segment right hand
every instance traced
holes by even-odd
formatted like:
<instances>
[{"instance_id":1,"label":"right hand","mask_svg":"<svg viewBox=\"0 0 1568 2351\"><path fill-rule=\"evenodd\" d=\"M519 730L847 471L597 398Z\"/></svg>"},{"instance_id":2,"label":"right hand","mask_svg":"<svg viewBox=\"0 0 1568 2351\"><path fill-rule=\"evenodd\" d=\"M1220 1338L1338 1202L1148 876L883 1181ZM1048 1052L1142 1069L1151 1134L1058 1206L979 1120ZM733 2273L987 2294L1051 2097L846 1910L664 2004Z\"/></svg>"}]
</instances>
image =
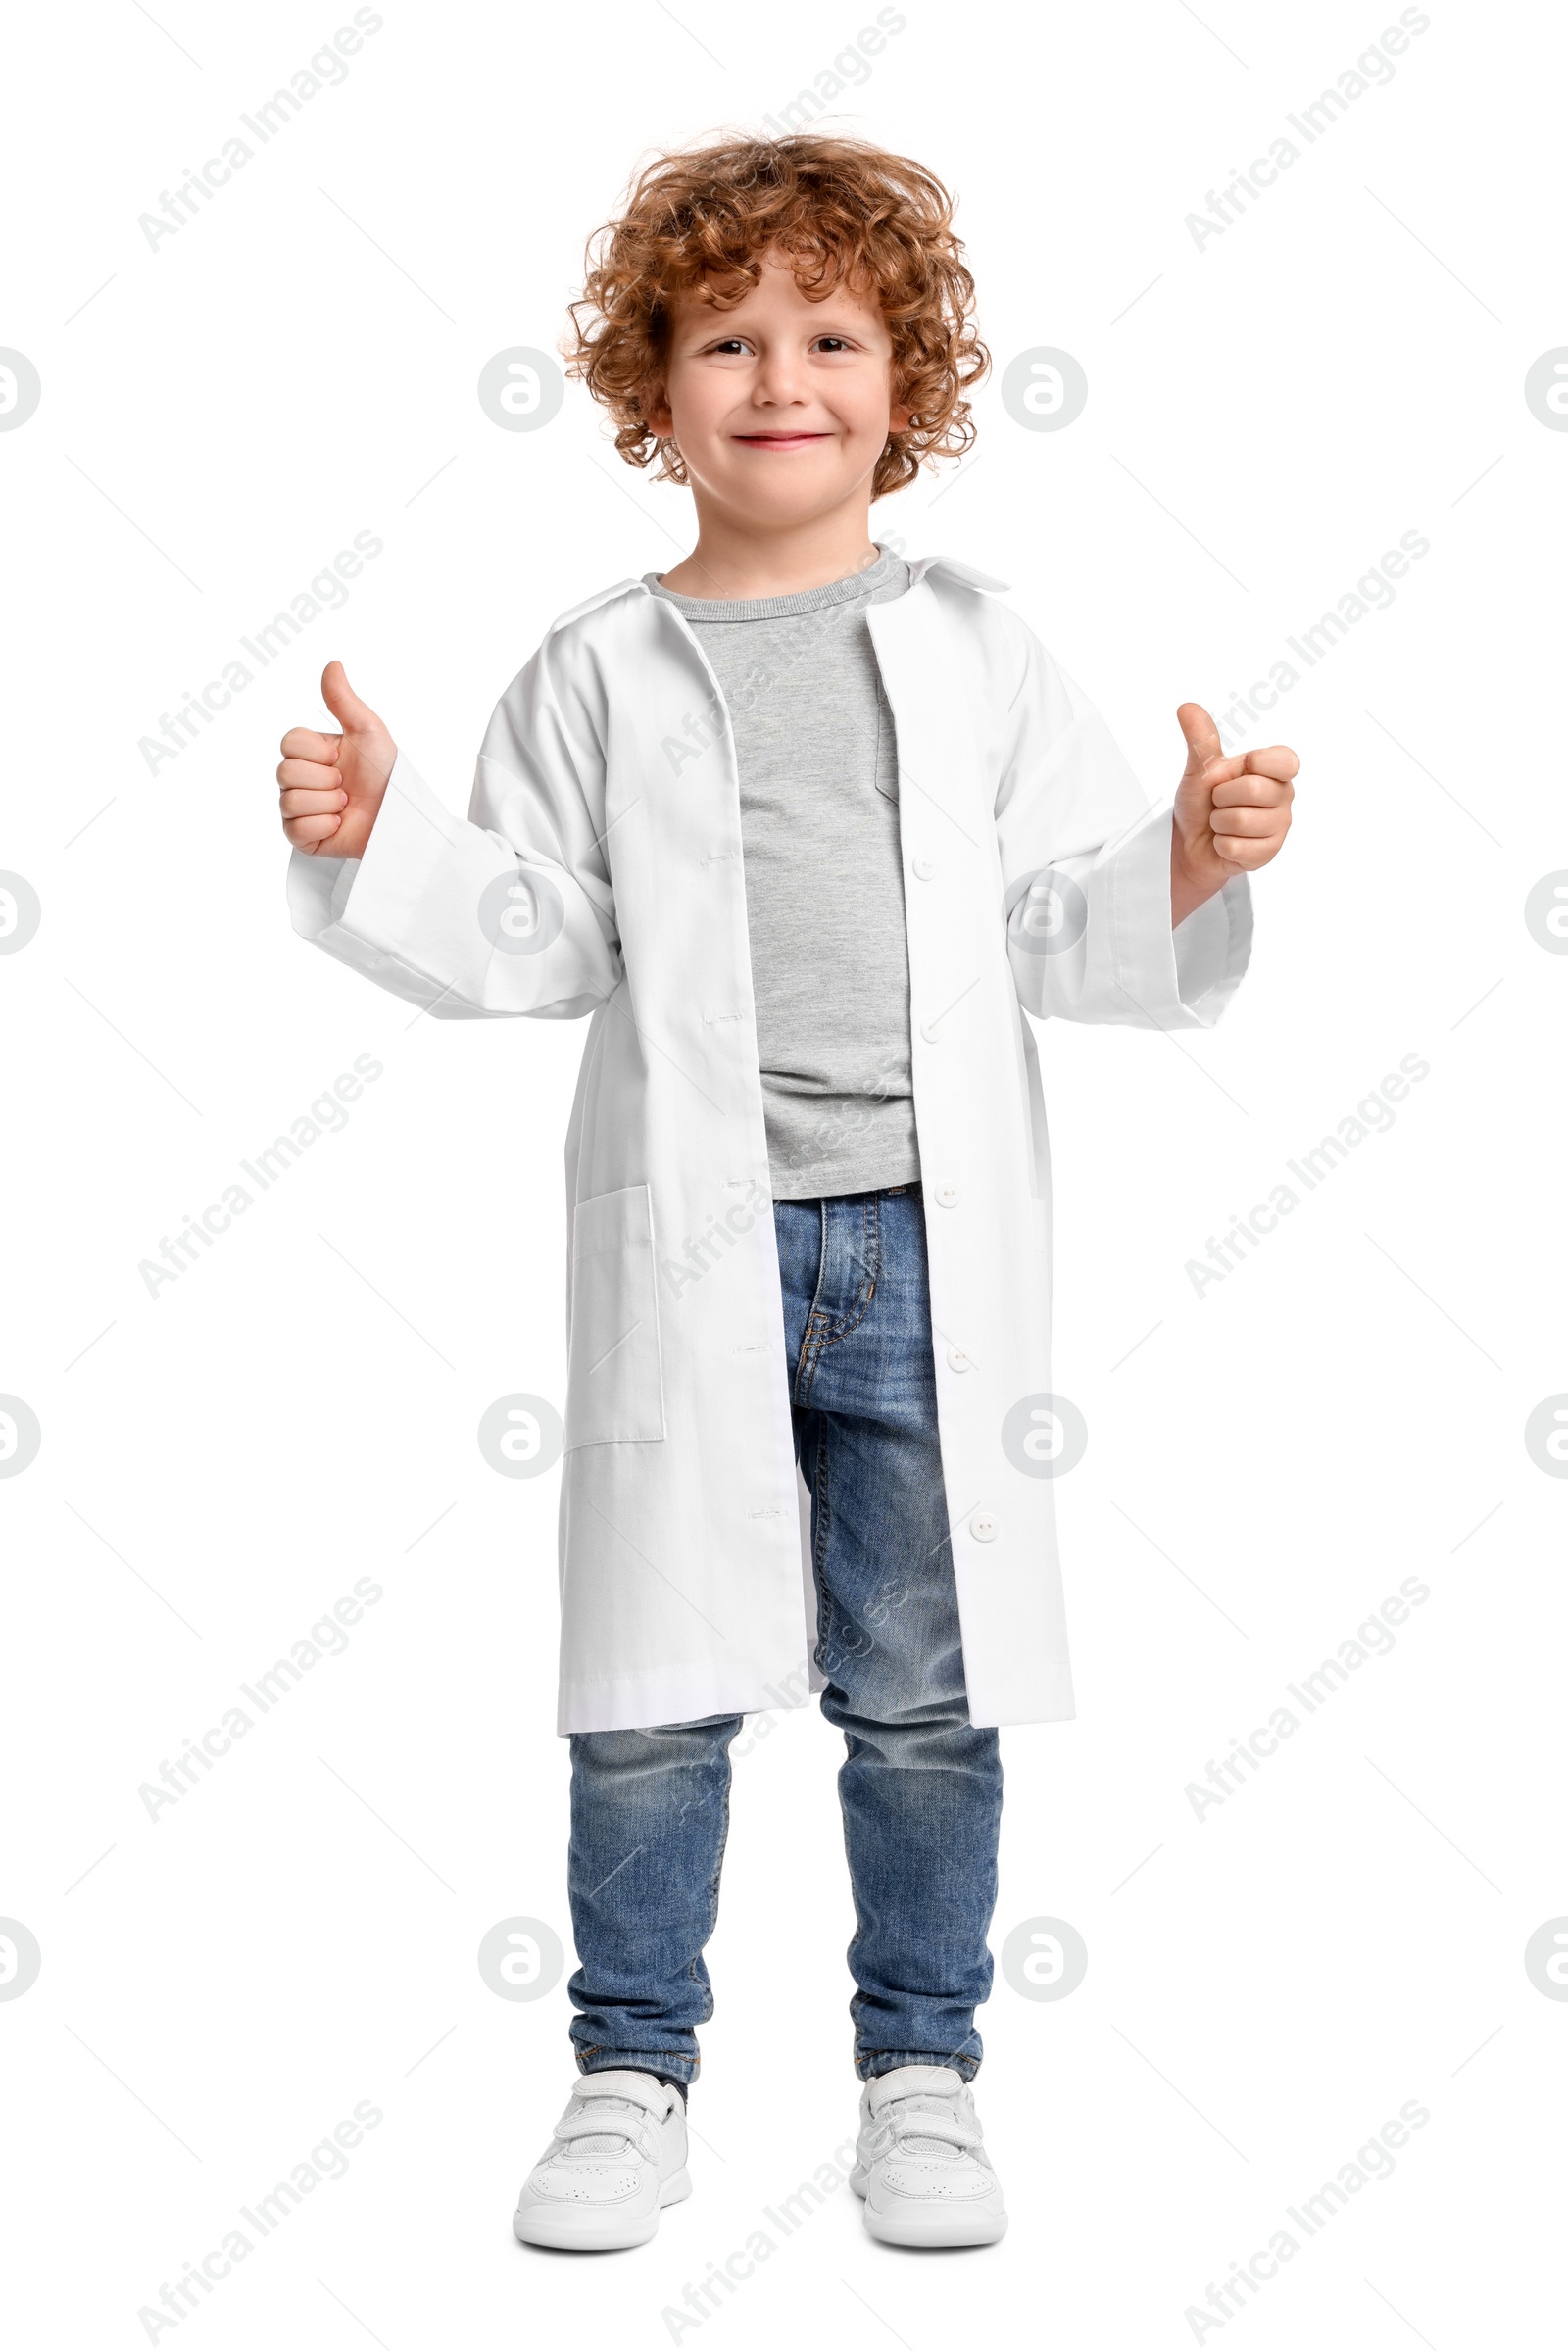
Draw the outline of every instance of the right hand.
<instances>
[{"instance_id":1,"label":"right hand","mask_svg":"<svg viewBox=\"0 0 1568 2351\"><path fill-rule=\"evenodd\" d=\"M282 759L277 768L283 830L292 845L306 855L322 854L338 858L357 858L364 855L396 759L397 748L382 720L351 690L341 661L329 662L320 681L323 700L343 730L333 736L306 728L291 728L281 741Z\"/></svg>"}]
</instances>

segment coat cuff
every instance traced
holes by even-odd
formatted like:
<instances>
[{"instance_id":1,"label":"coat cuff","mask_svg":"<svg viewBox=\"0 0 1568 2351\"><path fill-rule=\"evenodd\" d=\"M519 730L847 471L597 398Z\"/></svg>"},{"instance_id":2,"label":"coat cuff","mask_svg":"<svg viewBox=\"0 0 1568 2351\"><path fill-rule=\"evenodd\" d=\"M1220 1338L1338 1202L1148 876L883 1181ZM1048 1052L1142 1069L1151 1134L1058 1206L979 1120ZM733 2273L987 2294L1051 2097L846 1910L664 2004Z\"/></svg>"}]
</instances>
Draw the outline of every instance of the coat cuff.
<instances>
[{"instance_id":1,"label":"coat cuff","mask_svg":"<svg viewBox=\"0 0 1568 2351\"><path fill-rule=\"evenodd\" d=\"M294 852L287 883L294 929L313 939L334 924L370 946L396 955L401 943L428 927L430 895L447 900L454 861L470 866L473 897L502 862L492 841L451 814L400 752L363 857L337 860Z\"/></svg>"},{"instance_id":2,"label":"coat cuff","mask_svg":"<svg viewBox=\"0 0 1568 2351\"><path fill-rule=\"evenodd\" d=\"M312 942L318 941L322 933L337 923L359 870L360 860L331 858L323 855L306 853L296 848L291 854L286 880L287 902L293 930Z\"/></svg>"},{"instance_id":3,"label":"coat cuff","mask_svg":"<svg viewBox=\"0 0 1568 2351\"><path fill-rule=\"evenodd\" d=\"M1166 803L1140 819L1123 837L1110 859L1111 922L1115 982L1148 1024L1161 1028L1215 1024L1247 969L1252 941L1252 906L1249 877L1238 874L1172 930L1170 900L1172 804Z\"/></svg>"}]
</instances>

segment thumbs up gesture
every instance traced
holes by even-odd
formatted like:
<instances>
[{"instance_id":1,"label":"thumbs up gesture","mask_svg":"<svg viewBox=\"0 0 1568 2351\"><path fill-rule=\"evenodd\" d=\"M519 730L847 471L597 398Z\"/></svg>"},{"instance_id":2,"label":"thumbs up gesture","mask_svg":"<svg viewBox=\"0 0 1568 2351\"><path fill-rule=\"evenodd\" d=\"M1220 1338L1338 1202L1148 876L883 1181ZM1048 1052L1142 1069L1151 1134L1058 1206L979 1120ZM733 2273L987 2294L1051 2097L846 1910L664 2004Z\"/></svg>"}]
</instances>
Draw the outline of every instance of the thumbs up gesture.
<instances>
[{"instance_id":1,"label":"thumbs up gesture","mask_svg":"<svg viewBox=\"0 0 1568 2351\"><path fill-rule=\"evenodd\" d=\"M1184 703L1176 712L1187 746L1187 762L1175 795L1171 869L1172 920L1175 926L1236 874L1259 869L1278 854L1290 826L1293 781L1300 765L1296 754L1284 745L1230 756L1224 753L1213 717L1197 703Z\"/></svg>"},{"instance_id":2,"label":"thumbs up gesture","mask_svg":"<svg viewBox=\"0 0 1568 2351\"><path fill-rule=\"evenodd\" d=\"M397 748L382 720L353 693L340 661L327 665L320 684L323 698L342 732L330 735L307 728L292 728L283 738L277 774L283 829L290 842L303 853L354 859L363 856L397 757Z\"/></svg>"}]
</instances>

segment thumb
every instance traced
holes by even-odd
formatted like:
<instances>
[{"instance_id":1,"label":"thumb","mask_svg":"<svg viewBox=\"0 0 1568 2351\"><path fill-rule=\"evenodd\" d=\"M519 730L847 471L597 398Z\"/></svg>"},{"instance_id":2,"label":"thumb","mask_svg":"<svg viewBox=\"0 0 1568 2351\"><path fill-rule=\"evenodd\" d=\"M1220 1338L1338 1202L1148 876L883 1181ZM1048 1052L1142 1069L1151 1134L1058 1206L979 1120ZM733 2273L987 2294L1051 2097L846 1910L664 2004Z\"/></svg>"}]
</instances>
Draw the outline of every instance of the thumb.
<instances>
[{"instance_id":1,"label":"thumb","mask_svg":"<svg viewBox=\"0 0 1568 2351\"><path fill-rule=\"evenodd\" d=\"M1190 702L1179 706L1176 715L1186 743L1188 757L1184 780L1199 777L1212 760L1222 756L1223 749L1215 722L1203 706Z\"/></svg>"},{"instance_id":2,"label":"thumb","mask_svg":"<svg viewBox=\"0 0 1568 2351\"><path fill-rule=\"evenodd\" d=\"M376 713L357 696L350 685L342 661L334 660L326 667L321 678L321 692L328 709L346 733L361 732L385 732L383 724Z\"/></svg>"}]
</instances>

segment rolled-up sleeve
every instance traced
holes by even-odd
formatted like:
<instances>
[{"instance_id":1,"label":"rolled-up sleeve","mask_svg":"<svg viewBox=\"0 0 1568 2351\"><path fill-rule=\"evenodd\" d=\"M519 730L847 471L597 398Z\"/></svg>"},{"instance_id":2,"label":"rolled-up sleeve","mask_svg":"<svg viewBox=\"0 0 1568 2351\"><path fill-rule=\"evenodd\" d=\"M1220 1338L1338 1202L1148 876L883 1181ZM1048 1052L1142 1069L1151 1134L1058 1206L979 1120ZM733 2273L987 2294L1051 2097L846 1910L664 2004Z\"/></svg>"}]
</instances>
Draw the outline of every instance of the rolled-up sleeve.
<instances>
[{"instance_id":1,"label":"rolled-up sleeve","mask_svg":"<svg viewBox=\"0 0 1568 2351\"><path fill-rule=\"evenodd\" d=\"M548 641L497 705L480 753L467 820L452 814L400 751L364 856L351 861L293 852L288 874L288 902L294 930L393 993L425 1005L436 1017L578 1016L612 995L622 979L612 889L590 803L603 807L603 781L582 724L568 725L551 669Z\"/></svg>"},{"instance_id":2,"label":"rolled-up sleeve","mask_svg":"<svg viewBox=\"0 0 1568 2351\"><path fill-rule=\"evenodd\" d=\"M1172 803L1152 808L1097 710L1026 630L1023 674L1013 700L1004 769L996 804L1009 957L1020 1001L1032 1014L1088 1022L1167 1028L1213 1025L1248 966L1252 927L1250 882L1239 875L1172 930L1170 893Z\"/></svg>"}]
</instances>

